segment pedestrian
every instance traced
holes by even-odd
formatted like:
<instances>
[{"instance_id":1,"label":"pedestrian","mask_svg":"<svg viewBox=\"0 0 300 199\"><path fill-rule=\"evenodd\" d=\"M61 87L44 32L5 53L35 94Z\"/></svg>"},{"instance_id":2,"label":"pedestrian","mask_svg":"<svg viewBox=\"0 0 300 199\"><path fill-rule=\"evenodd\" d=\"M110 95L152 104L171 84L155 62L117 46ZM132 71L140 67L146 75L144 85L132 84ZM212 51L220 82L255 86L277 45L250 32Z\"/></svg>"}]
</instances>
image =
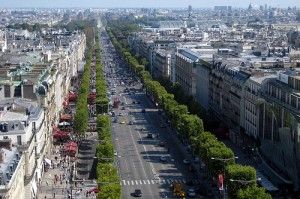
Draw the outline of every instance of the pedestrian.
<instances>
[{"instance_id":1,"label":"pedestrian","mask_svg":"<svg viewBox=\"0 0 300 199\"><path fill-rule=\"evenodd\" d=\"M55 198L55 192L53 192L53 198Z\"/></svg>"}]
</instances>

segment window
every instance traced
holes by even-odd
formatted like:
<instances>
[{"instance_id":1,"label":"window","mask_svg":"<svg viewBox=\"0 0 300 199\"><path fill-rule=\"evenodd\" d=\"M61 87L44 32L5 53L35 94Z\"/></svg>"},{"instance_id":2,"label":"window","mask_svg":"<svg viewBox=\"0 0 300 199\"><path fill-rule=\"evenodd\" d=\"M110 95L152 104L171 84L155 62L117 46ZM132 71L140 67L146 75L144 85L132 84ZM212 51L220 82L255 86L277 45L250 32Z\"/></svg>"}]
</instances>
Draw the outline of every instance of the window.
<instances>
[{"instance_id":1,"label":"window","mask_svg":"<svg viewBox=\"0 0 300 199\"><path fill-rule=\"evenodd\" d=\"M10 98L10 86L8 85L4 85L4 97L9 98Z\"/></svg>"},{"instance_id":2,"label":"window","mask_svg":"<svg viewBox=\"0 0 300 199\"><path fill-rule=\"evenodd\" d=\"M19 134L17 137L17 143L18 145L22 145L22 143L21 136Z\"/></svg>"},{"instance_id":3,"label":"window","mask_svg":"<svg viewBox=\"0 0 300 199\"><path fill-rule=\"evenodd\" d=\"M291 95L291 106L295 108L297 107L297 98L295 96Z\"/></svg>"}]
</instances>

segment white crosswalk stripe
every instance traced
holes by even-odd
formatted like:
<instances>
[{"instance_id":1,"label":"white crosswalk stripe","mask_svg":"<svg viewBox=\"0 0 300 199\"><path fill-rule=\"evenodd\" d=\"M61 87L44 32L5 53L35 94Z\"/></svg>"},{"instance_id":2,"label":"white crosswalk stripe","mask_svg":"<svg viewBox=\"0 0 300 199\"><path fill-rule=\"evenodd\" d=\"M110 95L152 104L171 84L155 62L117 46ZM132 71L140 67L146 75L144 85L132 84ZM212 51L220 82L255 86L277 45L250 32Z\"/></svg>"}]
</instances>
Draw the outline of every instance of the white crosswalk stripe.
<instances>
[{"instance_id":1,"label":"white crosswalk stripe","mask_svg":"<svg viewBox=\"0 0 300 199\"><path fill-rule=\"evenodd\" d=\"M186 180L184 179L175 178L173 179L161 179L155 180L151 179L141 180L123 180L119 183L123 186L128 186L141 185L145 185L162 184L169 184L169 185L173 183L181 183L185 184L186 182ZM193 183L197 183L200 181L198 180L193 180Z\"/></svg>"}]
</instances>

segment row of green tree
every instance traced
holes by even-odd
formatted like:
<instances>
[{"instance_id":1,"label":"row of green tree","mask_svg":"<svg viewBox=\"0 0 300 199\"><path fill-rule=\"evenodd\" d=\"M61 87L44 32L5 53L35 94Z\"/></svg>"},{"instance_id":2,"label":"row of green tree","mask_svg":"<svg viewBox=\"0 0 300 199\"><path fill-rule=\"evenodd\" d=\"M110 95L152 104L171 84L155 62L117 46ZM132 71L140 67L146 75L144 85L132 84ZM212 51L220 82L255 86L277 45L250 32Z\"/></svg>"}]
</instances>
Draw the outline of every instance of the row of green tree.
<instances>
[{"instance_id":1,"label":"row of green tree","mask_svg":"<svg viewBox=\"0 0 300 199\"><path fill-rule=\"evenodd\" d=\"M100 191L98 195L98 199L116 199L121 198L121 190L120 179L116 168L114 164L114 149L112 141L111 130L111 121L109 116L105 115L98 115L97 120L97 128L99 143L97 146L96 155L98 159L97 172L97 181Z\"/></svg>"},{"instance_id":2,"label":"row of green tree","mask_svg":"<svg viewBox=\"0 0 300 199\"><path fill-rule=\"evenodd\" d=\"M100 53L101 53L99 38L98 34L96 34L96 40L95 38L96 44L96 49L95 47L96 57L96 89L97 93L96 98L96 110L97 114L107 113L108 111L109 105L109 101L107 97L107 93L106 84L103 72L103 67L101 61L101 57Z\"/></svg>"},{"instance_id":3,"label":"row of green tree","mask_svg":"<svg viewBox=\"0 0 300 199\"><path fill-rule=\"evenodd\" d=\"M98 143L96 151L96 156L98 160L97 171L97 181L99 189L98 198L101 199L116 199L121 198L121 190L120 179L118 174L117 169L114 164L114 148L112 139L111 124L111 120L109 116L102 113L107 113L108 109L108 99L106 93L106 85L103 73L103 68L101 62L101 51L99 38L97 33L96 40L96 46L95 50L96 54L96 93L97 91L96 99L97 115L98 113L96 124L97 122L97 130L99 143Z\"/></svg>"},{"instance_id":4,"label":"row of green tree","mask_svg":"<svg viewBox=\"0 0 300 199\"><path fill-rule=\"evenodd\" d=\"M215 136L209 132L204 131L202 120L196 115L190 114L186 105L180 104L174 99L174 95L167 92L165 88L157 81L153 80L149 72L145 70L145 66L140 64L136 57L132 55L128 49L122 46L115 36L115 31L118 31L118 36L121 34L119 30L108 27L107 29L109 37L119 53L127 62L133 71L134 71L138 74L145 86L147 93L154 102L164 109L170 119L172 125L177 131L180 137L190 143L196 155L200 156L205 164L208 171L211 176L216 177L221 173L225 174L225 182L228 186L228 193L231 198L246 198L251 195L250 193L256 192L256 195L248 198L272 198L269 194L265 193L265 190L257 187L256 178L256 173L255 169L249 166L243 166L235 163L235 157L233 151L223 143L217 140Z\"/></svg>"},{"instance_id":5,"label":"row of green tree","mask_svg":"<svg viewBox=\"0 0 300 199\"><path fill-rule=\"evenodd\" d=\"M88 125L88 120L89 116L88 109L88 104L87 99L89 94L90 86L90 71L92 60L92 56L93 48L89 48L87 51L86 60L86 62L84 66L84 70L82 76L80 84L80 87L77 96L76 107L76 111L74 117L74 123L73 127L75 132L81 135L84 135L87 129Z\"/></svg>"}]
</instances>

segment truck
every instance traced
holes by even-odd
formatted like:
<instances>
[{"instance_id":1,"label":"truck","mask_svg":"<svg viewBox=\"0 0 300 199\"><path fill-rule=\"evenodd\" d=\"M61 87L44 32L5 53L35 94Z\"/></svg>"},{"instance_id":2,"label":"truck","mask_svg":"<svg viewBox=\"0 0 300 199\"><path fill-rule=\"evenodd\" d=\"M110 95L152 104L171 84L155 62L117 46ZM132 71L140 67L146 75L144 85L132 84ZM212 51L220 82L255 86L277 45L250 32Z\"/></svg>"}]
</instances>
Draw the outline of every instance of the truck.
<instances>
[{"instance_id":1,"label":"truck","mask_svg":"<svg viewBox=\"0 0 300 199\"><path fill-rule=\"evenodd\" d=\"M181 199L185 199L186 197L186 195L184 191L183 190L183 185L181 183L175 182L173 184L173 194L174 196L179 198Z\"/></svg>"}]
</instances>

